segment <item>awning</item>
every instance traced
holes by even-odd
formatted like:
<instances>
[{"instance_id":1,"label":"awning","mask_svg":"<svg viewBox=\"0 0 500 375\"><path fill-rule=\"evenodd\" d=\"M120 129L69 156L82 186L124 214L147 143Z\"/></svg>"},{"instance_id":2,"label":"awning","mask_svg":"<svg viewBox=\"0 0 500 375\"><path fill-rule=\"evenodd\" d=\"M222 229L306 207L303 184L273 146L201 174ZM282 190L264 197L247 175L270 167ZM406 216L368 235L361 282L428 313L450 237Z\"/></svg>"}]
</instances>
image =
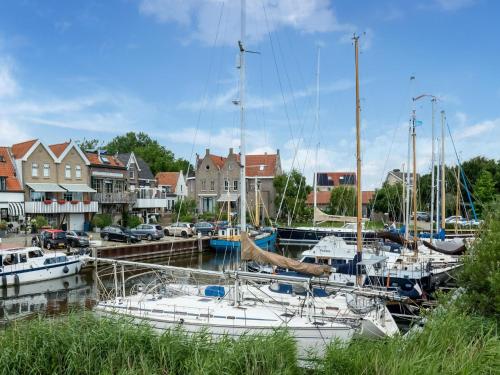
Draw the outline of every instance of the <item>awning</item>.
<instances>
[{"instance_id":1,"label":"awning","mask_svg":"<svg viewBox=\"0 0 500 375\"><path fill-rule=\"evenodd\" d=\"M97 191L85 184L60 184L61 187L70 192L75 192L90 193L94 193Z\"/></svg>"},{"instance_id":2,"label":"awning","mask_svg":"<svg viewBox=\"0 0 500 375\"><path fill-rule=\"evenodd\" d=\"M238 200L239 196L239 194L236 194L230 193L228 194L222 194L217 200L217 202L234 202Z\"/></svg>"},{"instance_id":3,"label":"awning","mask_svg":"<svg viewBox=\"0 0 500 375\"><path fill-rule=\"evenodd\" d=\"M9 202L8 212L9 216L17 217L22 216L24 216L24 203L22 202Z\"/></svg>"},{"instance_id":4,"label":"awning","mask_svg":"<svg viewBox=\"0 0 500 375\"><path fill-rule=\"evenodd\" d=\"M27 183L26 185L30 187L33 191L38 192L61 192L63 193L67 191L57 184L53 183Z\"/></svg>"}]
</instances>

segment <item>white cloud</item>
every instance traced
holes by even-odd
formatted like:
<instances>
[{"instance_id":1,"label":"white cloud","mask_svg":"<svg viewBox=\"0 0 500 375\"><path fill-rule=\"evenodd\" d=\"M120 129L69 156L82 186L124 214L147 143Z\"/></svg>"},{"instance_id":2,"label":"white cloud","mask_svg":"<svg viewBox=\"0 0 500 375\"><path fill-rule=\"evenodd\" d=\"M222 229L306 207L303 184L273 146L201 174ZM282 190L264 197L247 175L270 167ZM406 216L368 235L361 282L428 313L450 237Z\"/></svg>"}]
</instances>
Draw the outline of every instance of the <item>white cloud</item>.
<instances>
[{"instance_id":1,"label":"white cloud","mask_svg":"<svg viewBox=\"0 0 500 375\"><path fill-rule=\"evenodd\" d=\"M0 146L10 146L11 144L27 140L28 139L33 138L29 133L5 119L0 118Z\"/></svg>"},{"instance_id":2,"label":"white cloud","mask_svg":"<svg viewBox=\"0 0 500 375\"><path fill-rule=\"evenodd\" d=\"M339 23L329 1L325 0L290 0L286 1L264 0L247 2L247 37L252 42L260 42L268 33L284 27L292 28L301 32L309 33L353 30L353 25ZM139 6L140 13L154 18L159 22L175 22L187 28L195 29L189 37L211 45L214 39L221 10L221 0L142 0ZM226 31L219 38L220 44L232 45L239 39L240 31L240 2L235 0L223 2L223 18L222 22Z\"/></svg>"},{"instance_id":3,"label":"white cloud","mask_svg":"<svg viewBox=\"0 0 500 375\"><path fill-rule=\"evenodd\" d=\"M492 120L487 120L468 126L466 125L460 128L456 133L454 137L457 140L462 140L477 137L486 133L488 133L495 129L499 130L498 129L500 126L500 118Z\"/></svg>"},{"instance_id":4,"label":"white cloud","mask_svg":"<svg viewBox=\"0 0 500 375\"><path fill-rule=\"evenodd\" d=\"M0 98L13 96L17 93L19 88L17 83L12 74L12 68L10 63L0 61Z\"/></svg>"}]
</instances>

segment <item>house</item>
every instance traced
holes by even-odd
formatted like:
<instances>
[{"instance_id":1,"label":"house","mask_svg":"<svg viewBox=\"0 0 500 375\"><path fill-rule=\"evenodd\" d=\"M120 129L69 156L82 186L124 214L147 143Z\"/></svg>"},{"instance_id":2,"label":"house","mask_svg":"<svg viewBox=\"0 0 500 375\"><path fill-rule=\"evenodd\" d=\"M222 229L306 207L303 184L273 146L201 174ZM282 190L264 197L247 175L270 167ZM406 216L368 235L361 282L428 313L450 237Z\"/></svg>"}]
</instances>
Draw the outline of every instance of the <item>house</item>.
<instances>
[{"instance_id":1,"label":"house","mask_svg":"<svg viewBox=\"0 0 500 375\"><path fill-rule=\"evenodd\" d=\"M128 190L128 176L126 166L119 159L111 155L107 155L102 149L95 152L87 152L86 155L90 162L89 171L91 183L91 187L96 191L93 195L93 199L99 202L99 213L111 214L114 222L118 222L121 218L124 212L128 212L137 199L135 193Z\"/></svg>"},{"instance_id":2,"label":"house","mask_svg":"<svg viewBox=\"0 0 500 375\"><path fill-rule=\"evenodd\" d=\"M167 200L166 208L168 211L172 210L176 202L183 199L188 196L188 193L186 181L182 172L160 172L156 175L156 179L158 187Z\"/></svg>"},{"instance_id":3,"label":"house","mask_svg":"<svg viewBox=\"0 0 500 375\"><path fill-rule=\"evenodd\" d=\"M230 206L233 212L239 212L240 192L240 174L241 168L240 157L231 147L227 157L211 154L208 148L202 158L197 155L195 179L190 185L194 186L194 196L198 203L198 212L216 212L217 207ZM275 192L273 181L274 177L282 173L279 151L275 154L246 155L246 200L249 207L255 206L255 191L257 186L259 201L262 208L261 215L273 217L276 215Z\"/></svg>"},{"instance_id":4,"label":"house","mask_svg":"<svg viewBox=\"0 0 500 375\"><path fill-rule=\"evenodd\" d=\"M89 185L88 168L90 161L73 140L63 143L48 146L36 139L12 145L12 150L11 148L17 170L21 171L20 176L21 183L24 189L25 209L27 220L39 215L45 216L51 226L66 229L82 230L93 214L98 211L98 203L92 200L91 195L94 191Z\"/></svg>"},{"instance_id":5,"label":"house","mask_svg":"<svg viewBox=\"0 0 500 375\"><path fill-rule=\"evenodd\" d=\"M330 205L331 191L317 191L316 197L317 207L323 211L326 211ZM369 217L371 212L370 202L375 195L375 191L362 191L362 217ZM312 207L314 204L314 192L310 192L306 199L306 204Z\"/></svg>"},{"instance_id":6,"label":"house","mask_svg":"<svg viewBox=\"0 0 500 375\"><path fill-rule=\"evenodd\" d=\"M118 154L115 156L126 166L128 173L127 172L129 190L133 191L140 188L156 188L156 179L148 165L143 159L135 155L134 152Z\"/></svg>"},{"instance_id":7,"label":"house","mask_svg":"<svg viewBox=\"0 0 500 375\"><path fill-rule=\"evenodd\" d=\"M386 183L390 185L394 185L398 183L402 183L406 182L406 172L403 172L399 169L392 169L394 170L388 172L385 182ZM413 173L410 173L410 184L412 183L413 179ZM417 174L417 181L420 177L419 173Z\"/></svg>"},{"instance_id":8,"label":"house","mask_svg":"<svg viewBox=\"0 0 500 375\"><path fill-rule=\"evenodd\" d=\"M362 191L362 213L363 217L370 217L371 215L371 206L370 204L372 200L375 196L375 191Z\"/></svg>"},{"instance_id":9,"label":"house","mask_svg":"<svg viewBox=\"0 0 500 375\"><path fill-rule=\"evenodd\" d=\"M8 147L0 147L0 220L10 222L19 222L24 220L24 193L21 182L18 177L19 173L16 169L11 151Z\"/></svg>"},{"instance_id":10,"label":"house","mask_svg":"<svg viewBox=\"0 0 500 375\"><path fill-rule=\"evenodd\" d=\"M318 191L330 191L334 188L340 186L349 186L356 187L356 172L316 172L316 186Z\"/></svg>"}]
</instances>

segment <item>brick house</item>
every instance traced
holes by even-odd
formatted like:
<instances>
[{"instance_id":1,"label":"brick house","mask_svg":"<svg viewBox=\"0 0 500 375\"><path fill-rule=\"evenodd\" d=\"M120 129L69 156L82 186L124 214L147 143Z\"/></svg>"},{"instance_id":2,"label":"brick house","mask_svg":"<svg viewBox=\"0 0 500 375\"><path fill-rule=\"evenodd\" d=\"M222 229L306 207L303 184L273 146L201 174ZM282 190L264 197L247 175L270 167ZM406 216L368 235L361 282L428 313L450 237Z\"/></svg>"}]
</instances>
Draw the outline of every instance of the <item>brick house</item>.
<instances>
[{"instance_id":1,"label":"brick house","mask_svg":"<svg viewBox=\"0 0 500 375\"><path fill-rule=\"evenodd\" d=\"M0 220L10 222L18 222L24 220L24 192L19 178L18 177L19 173L16 169L11 151L8 147L0 147Z\"/></svg>"}]
</instances>

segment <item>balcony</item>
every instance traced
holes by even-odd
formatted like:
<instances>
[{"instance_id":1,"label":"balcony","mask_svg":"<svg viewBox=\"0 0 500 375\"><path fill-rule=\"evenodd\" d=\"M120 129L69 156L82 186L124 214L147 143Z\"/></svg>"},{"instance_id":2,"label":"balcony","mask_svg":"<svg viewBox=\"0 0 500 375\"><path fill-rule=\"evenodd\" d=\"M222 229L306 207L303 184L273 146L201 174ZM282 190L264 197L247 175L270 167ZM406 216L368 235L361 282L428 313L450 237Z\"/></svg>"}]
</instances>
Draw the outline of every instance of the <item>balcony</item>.
<instances>
[{"instance_id":1,"label":"balcony","mask_svg":"<svg viewBox=\"0 0 500 375\"><path fill-rule=\"evenodd\" d=\"M135 203L134 206L136 208L167 208L167 199L161 198L138 198Z\"/></svg>"},{"instance_id":2,"label":"balcony","mask_svg":"<svg viewBox=\"0 0 500 375\"><path fill-rule=\"evenodd\" d=\"M131 204L135 203L136 199L136 195L131 192L122 192L118 193L95 193L92 195L92 199L102 204Z\"/></svg>"},{"instance_id":3,"label":"balcony","mask_svg":"<svg viewBox=\"0 0 500 375\"><path fill-rule=\"evenodd\" d=\"M43 202L25 202L25 212L29 214L49 214L72 213L91 213L98 212L98 202L94 201L91 201L87 203L83 202L75 202L73 203L68 201L64 203L60 203L56 201L49 203Z\"/></svg>"}]
</instances>

